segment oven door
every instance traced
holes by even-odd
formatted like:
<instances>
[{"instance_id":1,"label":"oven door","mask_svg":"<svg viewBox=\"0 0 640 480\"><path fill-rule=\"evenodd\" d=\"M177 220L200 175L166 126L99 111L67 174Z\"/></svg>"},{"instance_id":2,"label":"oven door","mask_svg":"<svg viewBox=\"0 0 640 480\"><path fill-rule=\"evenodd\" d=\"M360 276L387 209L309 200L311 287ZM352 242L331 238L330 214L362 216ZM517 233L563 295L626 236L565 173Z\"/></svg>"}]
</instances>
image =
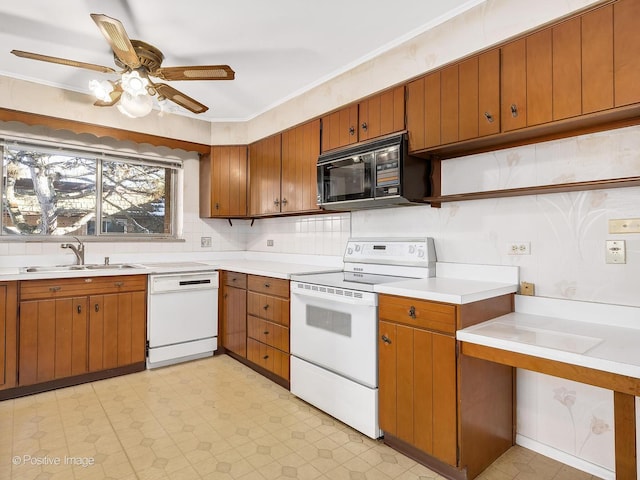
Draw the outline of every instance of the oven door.
<instances>
[{"instance_id":1,"label":"oven door","mask_svg":"<svg viewBox=\"0 0 640 480\"><path fill-rule=\"evenodd\" d=\"M345 377L370 388L377 388L377 297L374 293L348 290L307 284L300 282L292 282L291 295L291 307L290 343L292 355Z\"/></svg>"},{"instance_id":2,"label":"oven door","mask_svg":"<svg viewBox=\"0 0 640 480\"><path fill-rule=\"evenodd\" d=\"M329 161L318 164L318 179L319 201L320 205L342 202L372 199L374 195L373 179L375 170L373 153L366 153Z\"/></svg>"}]
</instances>

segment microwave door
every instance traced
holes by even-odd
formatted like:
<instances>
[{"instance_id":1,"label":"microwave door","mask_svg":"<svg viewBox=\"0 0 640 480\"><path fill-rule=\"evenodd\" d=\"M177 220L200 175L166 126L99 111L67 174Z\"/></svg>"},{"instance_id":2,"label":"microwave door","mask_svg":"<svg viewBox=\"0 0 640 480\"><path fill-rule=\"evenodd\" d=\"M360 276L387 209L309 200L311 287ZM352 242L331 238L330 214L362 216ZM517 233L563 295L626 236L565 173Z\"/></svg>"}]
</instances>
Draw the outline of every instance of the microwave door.
<instances>
[{"instance_id":1,"label":"microwave door","mask_svg":"<svg viewBox=\"0 0 640 480\"><path fill-rule=\"evenodd\" d=\"M374 167L374 155L370 153L366 154L343 158L320 165L323 182L323 202L326 203L357 200L373 198L373 187L372 183Z\"/></svg>"}]
</instances>

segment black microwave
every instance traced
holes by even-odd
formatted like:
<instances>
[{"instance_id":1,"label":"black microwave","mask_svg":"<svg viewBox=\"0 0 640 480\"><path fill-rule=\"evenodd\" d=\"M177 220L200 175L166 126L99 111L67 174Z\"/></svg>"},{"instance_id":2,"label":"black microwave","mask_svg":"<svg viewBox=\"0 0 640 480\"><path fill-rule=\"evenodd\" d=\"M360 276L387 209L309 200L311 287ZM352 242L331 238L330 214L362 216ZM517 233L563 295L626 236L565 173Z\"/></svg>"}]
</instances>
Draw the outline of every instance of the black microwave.
<instances>
[{"instance_id":1,"label":"black microwave","mask_svg":"<svg viewBox=\"0 0 640 480\"><path fill-rule=\"evenodd\" d=\"M318 204L326 210L353 210L425 203L423 198L429 195L430 174L430 161L409 155L406 132L319 155L317 167Z\"/></svg>"}]
</instances>

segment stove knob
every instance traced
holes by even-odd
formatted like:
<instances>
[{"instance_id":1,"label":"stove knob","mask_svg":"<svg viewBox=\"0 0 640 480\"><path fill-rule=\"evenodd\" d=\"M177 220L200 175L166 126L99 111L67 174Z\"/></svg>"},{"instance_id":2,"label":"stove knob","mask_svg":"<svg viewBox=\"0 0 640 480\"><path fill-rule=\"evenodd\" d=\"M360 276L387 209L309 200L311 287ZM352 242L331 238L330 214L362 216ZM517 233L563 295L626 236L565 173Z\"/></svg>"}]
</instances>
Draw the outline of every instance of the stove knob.
<instances>
[{"instance_id":1,"label":"stove knob","mask_svg":"<svg viewBox=\"0 0 640 480\"><path fill-rule=\"evenodd\" d=\"M350 246L347 250L347 252L349 255L353 254L353 250Z\"/></svg>"},{"instance_id":2,"label":"stove knob","mask_svg":"<svg viewBox=\"0 0 640 480\"><path fill-rule=\"evenodd\" d=\"M419 250L418 251L418 257L420 258L424 258L425 254L425 251L421 249Z\"/></svg>"},{"instance_id":3,"label":"stove knob","mask_svg":"<svg viewBox=\"0 0 640 480\"><path fill-rule=\"evenodd\" d=\"M355 249L356 252L359 252L361 250L361 246L358 244L356 244Z\"/></svg>"},{"instance_id":4,"label":"stove knob","mask_svg":"<svg viewBox=\"0 0 640 480\"><path fill-rule=\"evenodd\" d=\"M409 254L414 254L416 249L414 245L410 245L409 248Z\"/></svg>"}]
</instances>

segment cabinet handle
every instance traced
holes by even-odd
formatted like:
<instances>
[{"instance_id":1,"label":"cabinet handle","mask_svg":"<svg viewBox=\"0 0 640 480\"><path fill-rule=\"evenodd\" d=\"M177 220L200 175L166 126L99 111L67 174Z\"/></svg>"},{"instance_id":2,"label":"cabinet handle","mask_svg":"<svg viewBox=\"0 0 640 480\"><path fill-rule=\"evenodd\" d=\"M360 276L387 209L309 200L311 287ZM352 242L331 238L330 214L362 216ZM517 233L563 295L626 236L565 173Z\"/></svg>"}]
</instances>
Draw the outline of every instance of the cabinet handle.
<instances>
[{"instance_id":1,"label":"cabinet handle","mask_svg":"<svg viewBox=\"0 0 640 480\"><path fill-rule=\"evenodd\" d=\"M283 198L282 203L282 205L287 205L288 202L286 198Z\"/></svg>"},{"instance_id":2,"label":"cabinet handle","mask_svg":"<svg viewBox=\"0 0 640 480\"><path fill-rule=\"evenodd\" d=\"M61 290L61 287L59 286L53 286L48 289L52 292L57 292Z\"/></svg>"},{"instance_id":3,"label":"cabinet handle","mask_svg":"<svg viewBox=\"0 0 640 480\"><path fill-rule=\"evenodd\" d=\"M485 112L484 115L486 119L489 123L493 123L494 119L494 118L489 112Z\"/></svg>"},{"instance_id":4,"label":"cabinet handle","mask_svg":"<svg viewBox=\"0 0 640 480\"><path fill-rule=\"evenodd\" d=\"M277 206L281 205L280 204L280 203L279 199L275 199L274 201L274 205Z\"/></svg>"},{"instance_id":5,"label":"cabinet handle","mask_svg":"<svg viewBox=\"0 0 640 480\"><path fill-rule=\"evenodd\" d=\"M264 287L266 288L270 288L270 283L264 283Z\"/></svg>"},{"instance_id":6,"label":"cabinet handle","mask_svg":"<svg viewBox=\"0 0 640 480\"><path fill-rule=\"evenodd\" d=\"M265 360L267 360L269 357L269 355L264 355L263 358Z\"/></svg>"},{"instance_id":7,"label":"cabinet handle","mask_svg":"<svg viewBox=\"0 0 640 480\"><path fill-rule=\"evenodd\" d=\"M384 343L391 344L392 342L390 338L383 334L381 338Z\"/></svg>"},{"instance_id":8,"label":"cabinet handle","mask_svg":"<svg viewBox=\"0 0 640 480\"><path fill-rule=\"evenodd\" d=\"M219 210L219 203L215 203L215 210Z\"/></svg>"},{"instance_id":9,"label":"cabinet handle","mask_svg":"<svg viewBox=\"0 0 640 480\"><path fill-rule=\"evenodd\" d=\"M113 284L117 287L121 287L125 284L124 283L123 281L118 281Z\"/></svg>"},{"instance_id":10,"label":"cabinet handle","mask_svg":"<svg viewBox=\"0 0 640 480\"><path fill-rule=\"evenodd\" d=\"M99 310L100 308L98 303L97 302L94 306L95 312L99 312Z\"/></svg>"},{"instance_id":11,"label":"cabinet handle","mask_svg":"<svg viewBox=\"0 0 640 480\"><path fill-rule=\"evenodd\" d=\"M514 118L518 116L518 109L515 103L510 106L510 109L511 113Z\"/></svg>"},{"instance_id":12,"label":"cabinet handle","mask_svg":"<svg viewBox=\"0 0 640 480\"><path fill-rule=\"evenodd\" d=\"M368 126L366 122L365 122L364 121L361 125L361 127L366 133Z\"/></svg>"},{"instance_id":13,"label":"cabinet handle","mask_svg":"<svg viewBox=\"0 0 640 480\"><path fill-rule=\"evenodd\" d=\"M264 335L268 335L269 333L269 331L264 331L263 333Z\"/></svg>"},{"instance_id":14,"label":"cabinet handle","mask_svg":"<svg viewBox=\"0 0 640 480\"><path fill-rule=\"evenodd\" d=\"M82 307L79 303L77 306L77 313L80 314L82 313Z\"/></svg>"},{"instance_id":15,"label":"cabinet handle","mask_svg":"<svg viewBox=\"0 0 640 480\"><path fill-rule=\"evenodd\" d=\"M234 276L231 280L232 282L236 282L237 280L236 276L235 278Z\"/></svg>"},{"instance_id":16,"label":"cabinet handle","mask_svg":"<svg viewBox=\"0 0 640 480\"><path fill-rule=\"evenodd\" d=\"M413 319L417 318L416 317L416 310L414 306L411 306L408 312L408 315Z\"/></svg>"},{"instance_id":17,"label":"cabinet handle","mask_svg":"<svg viewBox=\"0 0 640 480\"><path fill-rule=\"evenodd\" d=\"M349 133L351 136L355 135L355 129L352 125L349 129Z\"/></svg>"},{"instance_id":18,"label":"cabinet handle","mask_svg":"<svg viewBox=\"0 0 640 480\"><path fill-rule=\"evenodd\" d=\"M223 298L227 299L225 298L228 298L228 294L226 292L223 297Z\"/></svg>"},{"instance_id":19,"label":"cabinet handle","mask_svg":"<svg viewBox=\"0 0 640 480\"><path fill-rule=\"evenodd\" d=\"M269 304L265 304L263 307L263 308L265 311L269 308Z\"/></svg>"}]
</instances>

